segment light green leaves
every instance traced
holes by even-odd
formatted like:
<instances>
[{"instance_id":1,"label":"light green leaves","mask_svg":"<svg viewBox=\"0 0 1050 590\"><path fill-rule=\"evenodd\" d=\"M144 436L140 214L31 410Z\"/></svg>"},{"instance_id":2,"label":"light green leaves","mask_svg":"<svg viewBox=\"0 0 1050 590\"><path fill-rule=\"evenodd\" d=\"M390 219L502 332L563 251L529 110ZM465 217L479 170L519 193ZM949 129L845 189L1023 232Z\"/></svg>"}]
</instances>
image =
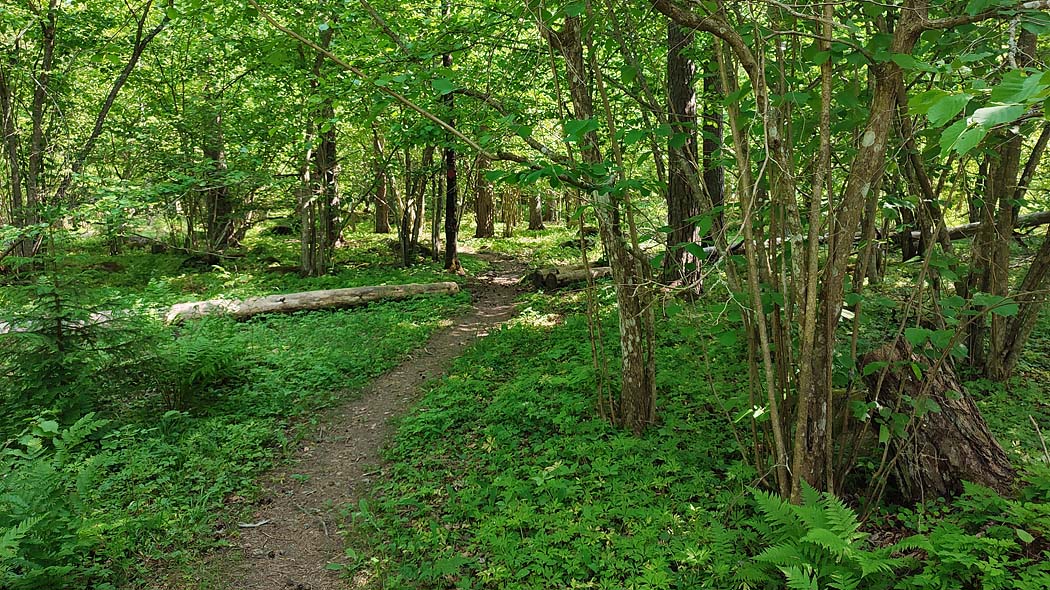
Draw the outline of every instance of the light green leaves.
<instances>
[{"instance_id":1,"label":"light green leaves","mask_svg":"<svg viewBox=\"0 0 1050 590\"><path fill-rule=\"evenodd\" d=\"M435 78L432 82L433 89L443 96L448 95L454 91L456 87L450 80L443 78Z\"/></svg>"},{"instance_id":2,"label":"light green leaves","mask_svg":"<svg viewBox=\"0 0 1050 590\"><path fill-rule=\"evenodd\" d=\"M1050 72L1039 75L1029 75L1020 70L1013 70L1004 75L1000 83L987 92L987 102L945 129L940 138L941 155L947 155L950 151L962 156L975 148L987 135L995 127L1012 123L1025 115L1029 109L1050 97ZM909 108L914 114L925 115L932 126L938 127L947 124L966 112L975 96L969 93L951 93L938 89L932 89L913 96L909 100Z\"/></svg>"},{"instance_id":3,"label":"light green leaves","mask_svg":"<svg viewBox=\"0 0 1050 590\"><path fill-rule=\"evenodd\" d=\"M586 134L598 130L600 126L594 119L587 119L581 120L571 119L564 122L565 141L571 143L579 143Z\"/></svg>"}]
</instances>

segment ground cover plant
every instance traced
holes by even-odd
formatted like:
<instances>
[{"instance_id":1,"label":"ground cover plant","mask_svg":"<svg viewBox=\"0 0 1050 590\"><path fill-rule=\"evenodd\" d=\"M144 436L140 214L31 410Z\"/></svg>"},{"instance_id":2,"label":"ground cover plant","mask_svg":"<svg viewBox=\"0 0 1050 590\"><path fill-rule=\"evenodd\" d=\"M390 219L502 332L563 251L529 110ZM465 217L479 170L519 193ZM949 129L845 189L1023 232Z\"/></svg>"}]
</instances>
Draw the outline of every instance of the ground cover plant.
<instances>
[{"instance_id":1,"label":"ground cover plant","mask_svg":"<svg viewBox=\"0 0 1050 590\"><path fill-rule=\"evenodd\" d=\"M169 328L148 317L94 327L60 352L40 334L8 334L4 339L4 375L18 387L5 390L0 476L0 586L7 588L103 587L139 586L157 574L159 568L178 567L223 538L256 490L255 478L278 459L299 431L291 426L356 392L365 382L391 367L463 308L469 295L373 304L362 309L266 317L240 323L220 317ZM133 304L145 309L218 293L256 294L284 290L426 280L441 276L434 272L403 273L383 267L382 256L358 258L358 272L308 280L272 276L260 268L164 273L166 256L157 261L140 260L153 254L121 257L132 271L99 285L82 284L81 288L111 291L104 305ZM66 262L64 273L95 263L91 254ZM148 280L133 271L158 262ZM11 302L24 295L21 287L4 289ZM193 283L193 292L176 287Z\"/></svg>"},{"instance_id":2,"label":"ground cover plant","mask_svg":"<svg viewBox=\"0 0 1050 590\"><path fill-rule=\"evenodd\" d=\"M372 499L347 507L350 571L374 587L397 588L998 588L1041 588L1050 582L1050 561L1046 557L1050 509L1050 475L1035 431L1018 427L1017 411L1032 411L1040 422L1050 417L1042 386L1022 377L1013 382L1011 404L1002 404L1007 388L980 389L981 382L971 382L984 413L1024 471L1025 485L1017 498L1003 498L990 490L970 485L962 496L906 508L889 504L862 523L857 507L809 488L797 507L762 489L764 475L742 460L741 442L750 436L740 419L747 406L747 371L739 341L716 321L720 306L671 304L671 317L661 322L661 423L638 439L598 418L583 296L530 297L518 321L471 349L444 380L431 386L417 408L403 420L389 452L390 471ZM608 347L615 346L613 317L604 317ZM1026 359L1038 365L1043 357L1037 350Z\"/></svg>"}]
</instances>

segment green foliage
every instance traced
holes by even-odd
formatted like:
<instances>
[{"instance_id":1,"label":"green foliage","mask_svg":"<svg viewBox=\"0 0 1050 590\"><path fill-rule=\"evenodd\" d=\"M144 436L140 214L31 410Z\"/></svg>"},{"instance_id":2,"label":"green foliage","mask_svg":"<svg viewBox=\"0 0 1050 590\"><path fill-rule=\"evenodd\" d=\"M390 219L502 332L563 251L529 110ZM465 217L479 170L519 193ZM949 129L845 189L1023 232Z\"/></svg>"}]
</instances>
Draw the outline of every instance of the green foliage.
<instances>
[{"instance_id":1,"label":"green foliage","mask_svg":"<svg viewBox=\"0 0 1050 590\"><path fill-rule=\"evenodd\" d=\"M428 391L417 411L404 419L389 456L394 462L389 481L382 484L374 500L349 508L357 524L350 540L360 568L375 568L386 588L466 587L474 588L627 587L652 589L709 587L714 558L709 548L725 509L755 474L732 457L732 446L721 416L707 411L706 399L687 378L667 382L662 423L641 439L615 429L597 415L586 323L577 315L558 322L561 313L578 313L583 301L533 297L516 324L491 335L468 351L447 377ZM693 355L675 353L668 345L659 361L664 368ZM606 335L615 335L615 317L604 318ZM675 337L699 344L699 335L674 333Z\"/></svg>"},{"instance_id":2,"label":"green foliage","mask_svg":"<svg viewBox=\"0 0 1050 590\"><path fill-rule=\"evenodd\" d=\"M379 303L353 310L261 317L245 323L219 317L174 328L141 316L176 301L200 298L199 293L181 288L191 282L209 294L228 289L252 294L350 284L423 281L444 275L430 266L404 272L386 263L393 256L355 252L358 271L317 279L271 274L245 262L235 271L180 270L181 257L130 252L115 258L112 270L93 271L105 242L85 241L61 259L56 267L80 280L76 291L60 284L56 292L70 323L90 314L71 305L70 300L94 299L92 309L123 310L117 319L70 332L61 357L45 330L0 336L6 354L0 357L8 381L26 389L4 388L0 440L10 437L0 456L0 582L2 588L112 587L141 585L158 574L158 564L183 565L225 538L220 520L234 519L255 490L255 479L287 445L297 419L353 395L365 382L396 364L469 301L469 294ZM56 307L37 293L50 294L55 283L46 276L26 286L4 287L0 293L13 322L29 322ZM77 423L84 406L97 412ZM86 424L96 429L84 436Z\"/></svg>"},{"instance_id":3,"label":"green foliage","mask_svg":"<svg viewBox=\"0 0 1050 590\"><path fill-rule=\"evenodd\" d=\"M91 551L103 543L97 528L101 522L85 502L105 469L105 458L91 453L99 447L95 433L108 424L89 413L65 430L60 428L58 422L45 418L36 418L16 440L8 443L0 452L0 586L13 589L45 589L70 586L104 573L104 565L91 556Z\"/></svg>"},{"instance_id":4,"label":"green foliage","mask_svg":"<svg viewBox=\"0 0 1050 590\"><path fill-rule=\"evenodd\" d=\"M152 359L144 363L146 371L161 394L166 408L170 410L184 410L194 405L194 398L235 378L244 368L238 361L240 351L237 340L231 337L228 322L213 322L223 325L217 330L209 327L209 321L195 322L177 332L175 338L155 348Z\"/></svg>"},{"instance_id":5,"label":"green foliage","mask_svg":"<svg viewBox=\"0 0 1050 590\"><path fill-rule=\"evenodd\" d=\"M869 589L874 590L892 588L895 580L893 572L907 563L904 559L892 556L893 547L874 549L865 543L868 535L860 531L861 525L856 514L839 499L829 494L822 494L805 485L802 505L794 505L771 493L758 490L753 492L759 516L750 522L759 533L764 550L757 554L748 565L739 570L738 579L745 584L768 588L783 587L800 590L821 590L827 588L842 590Z\"/></svg>"}]
</instances>

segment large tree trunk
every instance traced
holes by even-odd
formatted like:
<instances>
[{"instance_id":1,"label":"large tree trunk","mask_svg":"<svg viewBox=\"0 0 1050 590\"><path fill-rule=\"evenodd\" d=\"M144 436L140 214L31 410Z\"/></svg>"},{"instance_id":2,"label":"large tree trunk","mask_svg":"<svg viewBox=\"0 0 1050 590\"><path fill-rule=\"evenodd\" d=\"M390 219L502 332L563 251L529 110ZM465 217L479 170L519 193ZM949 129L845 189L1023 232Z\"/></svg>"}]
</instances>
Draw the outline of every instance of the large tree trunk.
<instances>
[{"instance_id":1,"label":"large tree trunk","mask_svg":"<svg viewBox=\"0 0 1050 590\"><path fill-rule=\"evenodd\" d=\"M934 369L922 355L915 354L906 342L899 341L860 357L860 367L874 363L887 363L887 367L865 377L871 398L902 413L911 415L916 407L930 408L912 419L903 440L893 439L891 455L898 453L893 471L896 475L900 490L905 499L914 502L955 495L962 491L965 480L992 488L1001 494L1010 493L1015 474L1005 453L988 428L973 400L946 365ZM913 366L920 366L923 378L916 379ZM937 407L933 408L928 401L934 402Z\"/></svg>"},{"instance_id":2,"label":"large tree trunk","mask_svg":"<svg viewBox=\"0 0 1050 590\"><path fill-rule=\"evenodd\" d=\"M475 203L476 229L475 238L492 238L495 234L495 220L493 183L485 177L491 162L483 155L478 155L477 160L477 177L475 195Z\"/></svg>"},{"instance_id":3,"label":"large tree trunk","mask_svg":"<svg viewBox=\"0 0 1050 590\"><path fill-rule=\"evenodd\" d=\"M699 242L700 238L695 218L703 212L699 196L699 175L696 125L697 119L696 95L693 82L696 69L692 61L685 54L693 43L693 33L670 20L667 25L668 56L667 61L667 91L670 110L671 134L668 140L668 162L667 219L670 230L667 236L665 256L663 262L663 281L675 285L689 285L699 291L701 259L683 246Z\"/></svg>"},{"instance_id":4,"label":"large tree trunk","mask_svg":"<svg viewBox=\"0 0 1050 590\"><path fill-rule=\"evenodd\" d=\"M533 231L546 229L543 220L543 203L542 194L539 190L529 195L528 199L529 211L529 224L528 229Z\"/></svg>"},{"instance_id":5,"label":"large tree trunk","mask_svg":"<svg viewBox=\"0 0 1050 590\"><path fill-rule=\"evenodd\" d=\"M266 313L286 313L301 311L344 308L358 306L381 300L397 300L420 295L437 294L457 294L460 286L452 281L438 283L372 286L282 294L238 300L218 299L173 305L165 317L167 322L174 323L215 315L227 315L239 320Z\"/></svg>"}]
</instances>

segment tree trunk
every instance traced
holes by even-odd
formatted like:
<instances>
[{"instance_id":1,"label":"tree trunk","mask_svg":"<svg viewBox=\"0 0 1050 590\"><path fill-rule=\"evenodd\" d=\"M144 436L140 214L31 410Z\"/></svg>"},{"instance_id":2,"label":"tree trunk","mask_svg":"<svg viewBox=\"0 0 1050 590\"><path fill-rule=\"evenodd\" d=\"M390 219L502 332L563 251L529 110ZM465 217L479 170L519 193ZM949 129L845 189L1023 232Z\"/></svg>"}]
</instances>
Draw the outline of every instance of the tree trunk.
<instances>
[{"instance_id":1,"label":"tree trunk","mask_svg":"<svg viewBox=\"0 0 1050 590\"><path fill-rule=\"evenodd\" d=\"M444 224L445 240L444 265L445 270L460 274L464 272L458 257L458 232L459 228L458 201L457 154L450 142L444 149L445 183L445 217ZM454 93L449 92L442 99L448 110L448 121L450 126L454 128L456 123L452 113L454 108ZM442 14L447 21L451 15L450 0L442 0ZM442 55L442 64L445 69L452 69L452 57L449 52ZM450 136L445 141L452 142Z\"/></svg>"},{"instance_id":2,"label":"tree trunk","mask_svg":"<svg viewBox=\"0 0 1050 590\"><path fill-rule=\"evenodd\" d=\"M706 203L713 208L723 207L725 198L725 171L718 159L718 152L723 148L723 118L721 105L724 99L724 93L720 85L713 60L709 60L705 66L703 88L703 134L702 147L703 181L702 188L706 194ZM724 214L719 211L714 217L712 228L712 234L722 235Z\"/></svg>"},{"instance_id":3,"label":"tree trunk","mask_svg":"<svg viewBox=\"0 0 1050 590\"><path fill-rule=\"evenodd\" d=\"M7 69L0 64L0 116L4 137L4 151L10 171L9 178L9 188L11 196L10 222L13 226L22 227L25 222L21 166L19 155L20 149L20 139L17 126L14 105L13 88L8 80ZM22 246L18 246L18 255L23 255Z\"/></svg>"},{"instance_id":4,"label":"tree trunk","mask_svg":"<svg viewBox=\"0 0 1050 590\"><path fill-rule=\"evenodd\" d=\"M616 291L620 330L620 349L622 360L620 397L608 409L613 422L639 434L655 422L655 335L648 276L649 264L642 253L630 250L634 246L625 241L619 219L620 197L597 191L593 196L600 234L610 262ZM582 41L581 20L577 17L566 16L561 31L555 32L544 22L538 22L541 33L551 46L564 56L575 118L579 120L591 119L594 115L591 82L592 71L584 58ZM581 147L582 160L590 165L602 162L597 133L591 130L584 135ZM603 408L608 403L602 399Z\"/></svg>"},{"instance_id":5,"label":"tree trunk","mask_svg":"<svg viewBox=\"0 0 1050 590\"><path fill-rule=\"evenodd\" d=\"M697 118L696 95L693 82L696 69L692 61L685 54L693 43L693 33L670 20L667 25L667 91L670 110L671 133L668 139L668 162L667 219L670 230L668 234L662 272L664 281L673 285L690 286L699 293L701 259L683 246L700 242L700 237L695 218L703 212L699 196L699 176L696 126Z\"/></svg>"},{"instance_id":6,"label":"tree trunk","mask_svg":"<svg viewBox=\"0 0 1050 590\"><path fill-rule=\"evenodd\" d=\"M228 247L230 238L233 233L233 215L234 207L225 176L227 169L224 140L221 95L206 93L204 99L206 108L208 112L202 150L209 167L207 182L209 186L205 189L206 231L208 248L213 251L222 251Z\"/></svg>"},{"instance_id":7,"label":"tree trunk","mask_svg":"<svg viewBox=\"0 0 1050 590\"><path fill-rule=\"evenodd\" d=\"M898 412L914 416L906 430L904 440L892 439L892 455L899 453L893 466L903 498L914 503L954 495L962 492L964 480L989 487L1004 495L1010 493L1015 474L1005 453L989 430L973 400L946 365L933 369L924 357L914 353L906 342L899 341L860 357L860 367L874 363L887 363L887 368L865 376L871 399L878 399L883 406L896 407ZM923 378L917 379L912 369L920 366ZM915 412L915 407L928 408L928 411ZM901 400L912 399L911 406ZM933 408L926 400L936 403Z\"/></svg>"},{"instance_id":8,"label":"tree trunk","mask_svg":"<svg viewBox=\"0 0 1050 590\"><path fill-rule=\"evenodd\" d=\"M376 177L374 198L375 224L375 233L385 234L390 232L390 208L387 195L388 179L384 164L384 147L382 139L375 124L372 125L373 136L373 146L375 154L375 173Z\"/></svg>"},{"instance_id":9,"label":"tree trunk","mask_svg":"<svg viewBox=\"0 0 1050 590\"><path fill-rule=\"evenodd\" d=\"M515 187L508 187L502 196L502 206L503 238L509 238L514 236L514 229L517 224L518 210L520 199L520 190Z\"/></svg>"},{"instance_id":10,"label":"tree trunk","mask_svg":"<svg viewBox=\"0 0 1050 590\"><path fill-rule=\"evenodd\" d=\"M533 231L545 229L542 212L543 208L542 193L538 190L529 195L529 224L528 229Z\"/></svg>"},{"instance_id":11,"label":"tree trunk","mask_svg":"<svg viewBox=\"0 0 1050 590\"><path fill-rule=\"evenodd\" d=\"M339 237L339 227L337 216L339 206L337 144L334 103L330 96L318 97L321 90L325 61L324 55L318 51L314 58L310 81L311 93L322 100L311 114L311 126L317 132L307 134L314 137L316 145L308 152L308 165L313 173L306 183L309 190L309 197L301 202L302 229L303 235L301 269L305 276L321 276L330 270L335 247ZM326 48L330 47L334 29L330 28L321 33L321 47Z\"/></svg>"},{"instance_id":12,"label":"tree trunk","mask_svg":"<svg viewBox=\"0 0 1050 590\"><path fill-rule=\"evenodd\" d=\"M477 177L475 195L475 203L476 229L475 238L490 238L495 236L495 220L493 183L484 176L489 169L490 161L483 155L478 155L477 160Z\"/></svg>"}]
</instances>

